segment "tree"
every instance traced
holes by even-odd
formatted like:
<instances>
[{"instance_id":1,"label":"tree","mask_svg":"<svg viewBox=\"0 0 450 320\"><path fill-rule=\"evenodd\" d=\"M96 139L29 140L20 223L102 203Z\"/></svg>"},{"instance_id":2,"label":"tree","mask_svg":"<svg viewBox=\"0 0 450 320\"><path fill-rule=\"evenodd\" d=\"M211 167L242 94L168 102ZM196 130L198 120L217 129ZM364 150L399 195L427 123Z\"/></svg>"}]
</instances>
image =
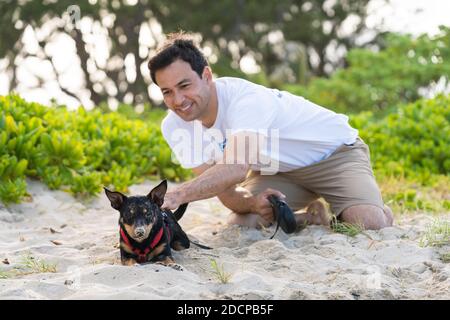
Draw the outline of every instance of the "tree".
<instances>
[{"instance_id":1,"label":"tree","mask_svg":"<svg viewBox=\"0 0 450 320\"><path fill-rule=\"evenodd\" d=\"M350 50L346 58L348 67L337 70L330 78L318 78L311 80L307 86L287 85L285 89L303 96L316 103L339 112L348 112L371 111L381 115L385 112L396 108L402 104L413 102L429 91L448 91L450 74L450 28L442 26L440 33L434 36L422 35L416 38L409 35L403 35L387 33L380 37L382 46L380 51L376 52L368 49L357 48Z\"/></svg>"},{"instance_id":2,"label":"tree","mask_svg":"<svg viewBox=\"0 0 450 320\"><path fill-rule=\"evenodd\" d=\"M145 64L147 52L141 53L142 47L139 41L140 29L149 19L151 13L150 9L145 10L143 6L144 1L131 5L127 5L123 2L115 1L78 1L77 5L87 25L83 30L72 26L67 19L68 14L67 9L72 5L74 1L64 0L53 2L28 1L19 7L17 1L9 0L0 4L2 28L1 37L0 56L7 58L8 64L7 68L10 73L10 89L17 88L17 78L15 74L19 61L31 57L39 58L40 62L49 61L53 70L53 78L57 80L60 88L64 93L81 101L80 94L83 88L75 92L64 87L59 80L63 73L55 67L52 55L48 53L48 44L60 34L67 34L73 39L81 70L83 75L85 88L89 91L91 100L97 105L111 96L121 102L125 101L125 95L131 94L133 103L148 102L147 86L150 82L149 78L145 79L140 67ZM36 32L44 27L49 31L43 32L38 36L39 50L34 55L23 51L22 38L26 27L30 27ZM89 38L95 32L106 33L108 41L108 56L106 61L98 61L94 55L95 44L89 43ZM126 59L130 59L134 65L135 79L127 79L124 63ZM40 79L41 84L46 79Z\"/></svg>"},{"instance_id":3,"label":"tree","mask_svg":"<svg viewBox=\"0 0 450 320\"><path fill-rule=\"evenodd\" d=\"M327 50L332 49L334 53L338 50L345 52L356 45L356 39L366 31L365 26L366 10L369 0L347 1L317 0L313 1L295 0L262 1L254 0L223 0L219 2L203 0L170 0L161 8L153 11L157 19L164 27L165 31L175 31L179 29L189 30L201 34L203 42L208 44L215 49L219 58L218 63L227 65L237 69L239 60L246 55L251 53L267 75L273 73L280 63L288 59L289 51L289 43L302 44L309 54L308 67L312 74L320 76L328 74L343 62L343 52L339 58L327 54ZM301 63L300 53L297 63Z\"/></svg>"},{"instance_id":4,"label":"tree","mask_svg":"<svg viewBox=\"0 0 450 320\"><path fill-rule=\"evenodd\" d=\"M146 65L148 58L164 38L163 34L183 29L199 35L203 47L208 47L213 54L209 57L218 75L246 76L239 68L239 64L244 57L251 55L262 68L262 74L273 75L281 64L292 74L292 81L305 80L310 73L320 75L327 73L327 68L337 66L343 59L334 60L326 54L329 47L342 47L346 49L355 45L354 39L362 32L365 10L368 0L348 1L317 0L313 1L285 0L263 2L255 0L226 0L218 1L196 0L80 0L75 3L80 9L82 28L71 26L68 10L74 1L5 0L0 3L0 58L5 58L7 71L10 75L10 91L18 87L17 66L27 59L34 58L37 62L51 64L53 74L45 75L55 81L62 92L81 101L85 91L95 106L111 97L121 102L137 104L152 102L147 90L151 82ZM79 88L68 87L61 79L67 74L55 67L54 54L48 49L53 40L62 35L70 37L79 60L80 71L84 80L83 86ZM24 50L23 38L25 31L34 33L38 41L38 49L33 54ZM108 46L106 55L103 60L97 58L95 53L98 46L92 39L94 35L103 35ZM348 35L339 32L349 17L358 17L354 32ZM49 80L36 74L38 87ZM315 52L316 63L306 56ZM294 51L294 58L289 58Z\"/></svg>"}]
</instances>

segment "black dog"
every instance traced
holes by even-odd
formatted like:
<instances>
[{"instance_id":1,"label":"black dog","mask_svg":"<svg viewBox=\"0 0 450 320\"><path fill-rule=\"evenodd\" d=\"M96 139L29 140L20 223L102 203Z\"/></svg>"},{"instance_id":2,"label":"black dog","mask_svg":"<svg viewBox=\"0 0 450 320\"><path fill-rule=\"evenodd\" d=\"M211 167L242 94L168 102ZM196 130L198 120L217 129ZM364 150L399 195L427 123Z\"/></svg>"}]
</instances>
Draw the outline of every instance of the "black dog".
<instances>
[{"instance_id":1,"label":"black dog","mask_svg":"<svg viewBox=\"0 0 450 320\"><path fill-rule=\"evenodd\" d=\"M168 266L177 267L171 254L171 248L178 251L189 248L190 242L187 236L181 228L177 221L182 217L188 205L183 203L173 214L170 210L161 210L167 188L167 183L165 179L159 185L152 189L147 196L132 196L128 197L119 192L114 192L104 188L112 207L120 212L119 227L120 225L120 243L121 261L123 265L132 265L139 263L156 262Z\"/></svg>"}]
</instances>

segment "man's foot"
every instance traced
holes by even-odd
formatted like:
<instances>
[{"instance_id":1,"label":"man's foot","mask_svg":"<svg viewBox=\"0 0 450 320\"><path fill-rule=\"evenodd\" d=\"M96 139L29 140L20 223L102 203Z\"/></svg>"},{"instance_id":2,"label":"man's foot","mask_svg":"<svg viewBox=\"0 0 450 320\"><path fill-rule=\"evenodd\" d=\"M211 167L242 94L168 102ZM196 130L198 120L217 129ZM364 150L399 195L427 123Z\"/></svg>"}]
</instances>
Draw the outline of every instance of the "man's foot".
<instances>
[{"instance_id":1,"label":"man's foot","mask_svg":"<svg viewBox=\"0 0 450 320\"><path fill-rule=\"evenodd\" d=\"M331 219L324 204L320 200L315 200L309 204L307 208L305 213L301 213L295 214L296 221L297 223L297 227L303 227L306 225L314 224L315 225L322 225L329 226Z\"/></svg>"},{"instance_id":2,"label":"man's foot","mask_svg":"<svg viewBox=\"0 0 450 320\"><path fill-rule=\"evenodd\" d=\"M228 218L227 223L231 225L240 225L252 228L256 228L267 227L271 225L271 223L263 219L260 215L256 214L248 213L250 214L240 214L232 212L231 212Z\"/></svg>"}]
</instances>

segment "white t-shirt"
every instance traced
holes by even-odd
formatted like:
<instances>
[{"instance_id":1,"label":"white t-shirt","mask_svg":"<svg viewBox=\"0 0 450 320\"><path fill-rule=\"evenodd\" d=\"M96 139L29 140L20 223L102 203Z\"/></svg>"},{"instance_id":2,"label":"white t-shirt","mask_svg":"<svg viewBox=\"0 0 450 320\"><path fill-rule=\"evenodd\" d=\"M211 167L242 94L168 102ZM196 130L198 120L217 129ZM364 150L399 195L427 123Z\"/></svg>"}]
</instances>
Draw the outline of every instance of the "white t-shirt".
<instances>
[{"instance_id":1,"label":"white t-shirt","mask_svg":"<svg viewBox=\"0 0 450 320\"><path fill-rule=\"evenodd\" d=\"M265 167L272 170L284 172L310 165L326 158L343 144L354 144L359 132L348 124L348 117L334 112L288 92L264 87L239 78L223 77L215 80L218 99L218 113L214 125L210 128L206 128L198 120L187 122L178 117L174 112L170 111L163 121L161 127L163 136L173 151L173 156L184 168L194 168L206 163L212 163L223 158L223 149L226 144L226 138L241 131L250 131L260 133L266 147L261 149L261 163L252 164L252 170L260 170Z\"/></svg>"}]
</instances>

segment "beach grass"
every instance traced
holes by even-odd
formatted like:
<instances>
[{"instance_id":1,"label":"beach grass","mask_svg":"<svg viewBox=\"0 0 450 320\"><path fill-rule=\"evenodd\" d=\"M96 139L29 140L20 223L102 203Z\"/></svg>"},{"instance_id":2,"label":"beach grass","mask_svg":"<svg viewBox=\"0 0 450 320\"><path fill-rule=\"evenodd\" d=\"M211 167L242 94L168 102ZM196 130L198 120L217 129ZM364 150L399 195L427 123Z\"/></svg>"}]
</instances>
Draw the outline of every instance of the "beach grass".
<instances>
[{"instance_id":1,"label":"beach grass","mask_svg":"<svg viewBox=\"0 0 450 320\"><path fill-rule=\"evenodd\" d=\"M355 224L344 222L339 222L335 216L333 216L331 224L331 228L334 232L339 233L346 235L350 237L354 237L359 234L364 234L364 230L365 230L362 224Z\"/></svg>"},{"instance_id":2,"label":"beach grass","mask_svg":"<svg viewBox=\"0 0 450 320\"><path fill-rule=\"evenodd\" d=\"M450 221L442 219L436 219L428 225L426 231L422 236L419 241L419 245L423 247L429 246L436 247L440 247L446 245L450 245Z\"/></svg>"},{"instance_id":3,"label":"beach grass","mask_svg":"<svg viewBox=\"0 0 450 320\"><path fill-rule=\"evenodd\" d=\"M440 260L445 263L449 263L450 261L450 252L448 252L446 253L440 254Z\"/></svg>"},{"instance_id":4,"label":"beach grass","mask_svg":"<svg viewBox=\"0 0 450 320\"><path fill-rule=\"evenodd\" d=\"M32 274L41 273L57 273L57 267L55 263L51 263L44 260L34 257L29 253L23 256L17 266L16 266L10 270L0 270L0 279L5 279Z\"/></svg>"},{"instance_id":5,"label":"beach grass","mask_svg":"<svg viewBox=\"0 0 450 320\"><path fill-rule=\"evenodd\" d=\"M25 255L22 259L21 265L25 268L26 272L35 273L49 273L47 272L55 273L56 271L56 265L57 264L48 262L42 259L36 258L29 254Z\"/></svg>"},{"instance_id":6,"label":"beach grass","mask_svg":"<svg viewBox=\"0 0 450 320\"><path fill-rule=\"evenodd\" d=\"M216 278L220 283L224 284L228 283L231 277L231 275L232 274L225 272L223 264L219 265L215 259L210 259L211 266L213 270L213 273Z\"/></svg>"}]
</instances>

